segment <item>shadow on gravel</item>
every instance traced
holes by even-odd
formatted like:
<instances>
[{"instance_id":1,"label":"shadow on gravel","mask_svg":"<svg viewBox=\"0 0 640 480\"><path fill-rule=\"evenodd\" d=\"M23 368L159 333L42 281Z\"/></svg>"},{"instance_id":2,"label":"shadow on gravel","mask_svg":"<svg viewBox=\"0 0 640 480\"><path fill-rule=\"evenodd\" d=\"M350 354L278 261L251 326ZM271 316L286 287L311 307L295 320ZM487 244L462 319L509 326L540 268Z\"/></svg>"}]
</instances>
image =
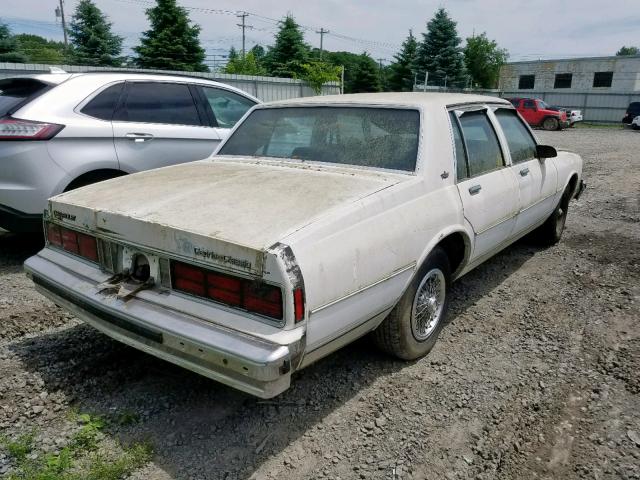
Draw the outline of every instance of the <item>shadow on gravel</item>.
<instances>
[{"instance_id":1,"label":"shadow on gravel","mask_svg":"<svg viewBox=\"0 0 640 480\"><path fill-rule=\"evenodd\" d=\"M379 354L365 337L296 374L289 390L272 401L261 401L113 341L87 326L81 325L14 344L11 348L30 371L38 373L50 393L60 389L79 410L111 419L111 434L121 440L149 440L155 447L154 463L175 479L200 478L247 478L268 459L313 428L323 429L322 420L376 380L383 380L408 365ZM497 286L539 250L523 242L519 242L462 279L454 288L452 303L452 317L460 314Z\"/></svg>"},{"instance_id":2,"label":"shadow on gravel","mask_svg":"<svg viewBox=\"0 0 640 480\"><path fill-rule=\"evenodd\" d=\"M43 234L17 234L0 232L0 267L9 266L21 266L24 261L29 257L33 255L43 248L44 244Z\"/></svg>"}]
</instances>

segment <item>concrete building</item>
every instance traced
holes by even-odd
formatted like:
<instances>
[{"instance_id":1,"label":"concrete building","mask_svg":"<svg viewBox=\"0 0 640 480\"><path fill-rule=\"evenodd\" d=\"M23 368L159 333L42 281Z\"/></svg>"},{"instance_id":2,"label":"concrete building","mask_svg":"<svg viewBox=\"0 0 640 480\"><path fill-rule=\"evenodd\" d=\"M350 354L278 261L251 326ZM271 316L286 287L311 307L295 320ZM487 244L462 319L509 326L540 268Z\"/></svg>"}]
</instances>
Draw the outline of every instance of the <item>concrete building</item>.
<instances>
[{"instance_id":1,"label":"concrete building","mask_svg":"<svg viewBox=\"0 0 640 480\"><path fill-rule=\"evenodd\" d=\"M552 105L582 109L585 121L604 122L620 122L629 103L633 101L640 101L640 56L616 56L571 59L528 61L507 63L501 70L499 87L505 97L531 97L540 98Z\"/></svg>"}]
</instances>

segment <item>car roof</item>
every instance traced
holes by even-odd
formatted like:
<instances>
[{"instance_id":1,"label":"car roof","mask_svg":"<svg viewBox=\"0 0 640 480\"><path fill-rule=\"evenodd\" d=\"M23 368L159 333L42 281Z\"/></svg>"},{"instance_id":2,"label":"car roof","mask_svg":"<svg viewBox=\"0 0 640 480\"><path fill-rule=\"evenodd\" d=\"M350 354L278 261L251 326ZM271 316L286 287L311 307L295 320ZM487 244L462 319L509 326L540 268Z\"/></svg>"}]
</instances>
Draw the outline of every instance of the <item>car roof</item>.
<instances>
[{"instance_id":1,"label":"car roof","mask_svg":"<svg viewBox=\"0 0 640 480\"><path fill-rule=\"evenodd\" d=\"M262 105L264 109L270 106L302 106L341 105L345 106L354 105L366 105L395 106L423 108L434 108L473 103L497 103L512 106L508 100L497 97L471 94L457 93L422 92L387 92L385 93L365 93L306 97L270 102Z\"/></svg>"}]
</instances>

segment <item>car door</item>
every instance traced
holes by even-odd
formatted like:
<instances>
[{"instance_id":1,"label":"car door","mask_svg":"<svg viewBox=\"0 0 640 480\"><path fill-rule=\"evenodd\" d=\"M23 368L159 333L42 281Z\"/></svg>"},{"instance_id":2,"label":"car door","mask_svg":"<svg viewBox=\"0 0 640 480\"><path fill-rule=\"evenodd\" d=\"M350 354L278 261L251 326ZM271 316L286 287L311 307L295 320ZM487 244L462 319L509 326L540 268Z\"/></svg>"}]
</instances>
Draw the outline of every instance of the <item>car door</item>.
<instances>
[{"instance_id":1,"label":"car door","mask_svg":"<svg viewBox=\"0 0 640 480\"><path fill-rule=\"evenodd\" d=\"M221 140L216 128L212 128L202 112L197 106L192 87L186 83L143 81L127 81L123 98L115 113L113 121L114 142L121 169L132 172L202 159L211 155Z\"/></svg>"},{"instance_id":2,"label":"car door","mask_svg":"<svg viewBox=\"0 0 640 480\"><path fill-rule=\"evenodd\" d=\"M552 209L557 183L557 172L554 162L536 158L536 142L530 130L522 121L513 109L503 108L496 108L493 113L499 124L505 146L509 153L511 162L511 169L518 182L520 194L520 207L513 234L518 234L530 229L535 226L547 216Z\"/></svg>"},{"instance_id":3,"label":"car door","mask_svg":"<svg viewBox=\"0 0 640 480\"><path fill-rule=\"evenodd\" d=\"M508 166L495 130L486 107L475 107L471 109L449 112L453 125L454 137L459 136L457 151L462 147L465 153L464 159L457 154L457 186L462 202L465 218L472 226L474 233L474 245L472 261L476 261L497 251L510 237L514 228L519 207L519 191L517 182L511 170Z\"/></svg>"}]
</instances>

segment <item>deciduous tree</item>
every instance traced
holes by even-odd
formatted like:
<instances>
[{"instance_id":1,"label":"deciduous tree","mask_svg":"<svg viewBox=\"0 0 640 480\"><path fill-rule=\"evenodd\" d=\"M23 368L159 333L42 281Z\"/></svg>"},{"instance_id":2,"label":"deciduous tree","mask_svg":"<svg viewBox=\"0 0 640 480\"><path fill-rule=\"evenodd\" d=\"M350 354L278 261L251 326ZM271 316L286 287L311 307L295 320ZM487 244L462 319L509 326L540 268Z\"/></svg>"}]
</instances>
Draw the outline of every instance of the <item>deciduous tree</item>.
<instances>
[{"instance_id":1,"label":"deciduous tree","mask_svg":"<svg viewBox=\"0 0 640 480\"><path fill-rule=\"evenodd\" d=\"M506 61L508 57L508 52L504 49L500 48L496 42L487 38L486 32L479 35L467 38L467 42L464 51L464 57L466 69L471 78L473 85L483 88L495 88L498 83L500 69Z\"/></svg>"},{"instance_id":2,"label":"deciduous tree","mask_svg":"<svg viewBox=\"0 0 640 480\"><path fill-rule=\"evenodd\" d=\"M638 47L632 46L626 47L628 46L623 46L616 52L616 56L638 55L640 55L640 50Z\"/></svg>"},{"instance_id":3,"label":"deciduous tree","mask_svg":"<svg viewBox=\"0 0 640 480\"><path fill-rule=\"evenodd\" d=\"M339 80L341 72L341 67L335 66L325 62L319 61L312 61L302 65L303 72L301 78L306 81L309 86L313 89L316 94L320 94L325 83Z\"/></svg>"}]
</instances>

